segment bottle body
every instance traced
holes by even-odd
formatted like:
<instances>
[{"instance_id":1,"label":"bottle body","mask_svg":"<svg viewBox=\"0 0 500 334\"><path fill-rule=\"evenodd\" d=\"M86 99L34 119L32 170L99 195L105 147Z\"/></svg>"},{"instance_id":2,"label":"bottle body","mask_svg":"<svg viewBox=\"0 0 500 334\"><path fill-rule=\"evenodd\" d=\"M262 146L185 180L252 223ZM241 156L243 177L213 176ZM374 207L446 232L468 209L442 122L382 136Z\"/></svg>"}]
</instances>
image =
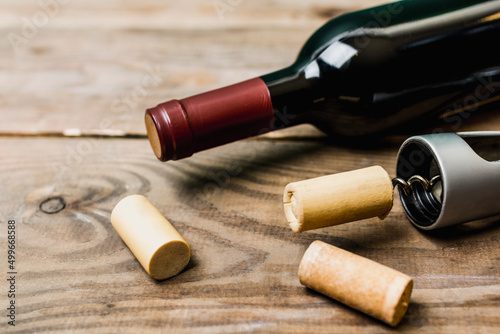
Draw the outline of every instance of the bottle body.
<instances>
[{"instance_id":1,"label":"bottle body","mask_svg":"<svg viewBox=\"0 0 500 334\"><path fill-rule=\"evenodd\" d=\"M468 117L467 113L499 100L500 90L500 51L496 45L500 38L500 1L484 2L470 6L465 2L456 1L456 6L465 5L453 11L414 20L414 2L404 1L369 11L371 17L380 17L379 12L388 12L378 24L368 22L335 36L325 46L320 46L323 41L319 37L313 36L311 40L319 39L314 45L306 45L297 62L289 68L263 77L270 90L275 111L281 112L295 123L310 122L330 134L350 137L377 134L412 122L425 121L433 117L444 118L449 122L455 122L457 117ZM436 1L433 8L428 8L429 12L437 11L439 4L447 1ZM315 48L317 53L308 58L306 53ZM349 14L341 20L350 21Z\"/></svg>"},{"instance_id":2,"label":"bottle body","mask_svg":"<svg viewBox=\"0 0 500 334\"><path fill-rule=\"evenodd\" d=\"M329 22L317 31L307 42L293 65L285 69L251 80L250 90L255 90L255 94L246 94L243 99L232 90L218 90L216 96L226 95L221 104L213 103L212 93L206 93L193 104L181 99L176 112L163 108L161 113L155 108L147 110L148 136L157 142L155 152L161 160L180 159L200 150L283 127L307 122L332 135L352 137L384 133L395 127L425 120L431 117L439 117L453 121L455 117L464 117L464 113L500 102L500 52L496 46L500 35L500 1L442 0L438 1L420 0L407 0L344 15ZM239 122L218 122L216 116L222 108L225 112L223 119L240 118ZM183 126L177 126L179 135L174 135L175 121L184 118ZM188 143L189 149L177 143ZM210 131L197 129L206 126ZM249 108L248 101L255 101ZM208 140L212 136L218 140Z\"/></svg>"}]
</instances>

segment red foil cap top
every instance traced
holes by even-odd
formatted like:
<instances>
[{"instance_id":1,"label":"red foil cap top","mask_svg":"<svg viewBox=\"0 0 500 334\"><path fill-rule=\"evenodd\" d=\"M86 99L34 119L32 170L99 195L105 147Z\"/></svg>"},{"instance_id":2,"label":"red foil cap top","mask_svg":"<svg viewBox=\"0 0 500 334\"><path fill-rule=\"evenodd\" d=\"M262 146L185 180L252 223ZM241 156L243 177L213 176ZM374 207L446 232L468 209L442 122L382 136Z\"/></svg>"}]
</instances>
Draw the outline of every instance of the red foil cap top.
<instances>
[{"instance_id":1,"label":"red foil cap top","mask_svg":"<svg viewBox=\"0 0 500 334\"><path fill-rule=\"evenodd\" d=\"M191 156L193 153L234 141L270 131L273 125L274 112L268 88L261 78L256 78L236 84L183 99L168 101L146 111L145 121L150 143L156 156L163 161L176 160Z\"/></svg>"}]
</instances>

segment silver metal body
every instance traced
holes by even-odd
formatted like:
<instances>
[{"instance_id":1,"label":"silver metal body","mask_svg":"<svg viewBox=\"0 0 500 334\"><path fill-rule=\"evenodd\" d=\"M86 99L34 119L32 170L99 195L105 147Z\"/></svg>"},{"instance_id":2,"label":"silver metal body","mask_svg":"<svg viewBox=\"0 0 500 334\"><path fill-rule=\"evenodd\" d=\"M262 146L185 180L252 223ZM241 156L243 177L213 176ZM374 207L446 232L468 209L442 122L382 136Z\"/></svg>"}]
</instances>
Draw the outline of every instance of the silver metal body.
<instances>
[{"instance_id":1,"label":"silver metal body","mask_svg":"<svg viewBox=\"0 0 500 334\"><path fill-rule=\"evenodd\" d=\"M471 132L467 133L444 133L416 136L412 137L405 141L399 150L396 171L397 177L406 180L418 174L427 180L433 179L440 179L434 186L430 191L417 183L409 194L399 191L401 201L409 218L415 226L421 229L428 230L467 222L495 215L500 213L500 132Z\"/></svg>"}]
</instances>

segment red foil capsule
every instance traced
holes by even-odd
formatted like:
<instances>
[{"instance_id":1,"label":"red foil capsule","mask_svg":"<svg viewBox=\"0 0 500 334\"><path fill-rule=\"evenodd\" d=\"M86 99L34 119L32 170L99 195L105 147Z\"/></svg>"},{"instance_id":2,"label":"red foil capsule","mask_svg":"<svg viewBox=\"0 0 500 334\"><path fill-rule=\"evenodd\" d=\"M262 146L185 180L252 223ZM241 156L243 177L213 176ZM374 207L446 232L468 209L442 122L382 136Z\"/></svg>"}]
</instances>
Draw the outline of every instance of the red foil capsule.
<instances>
[{"instance_id":1,"label":"red foil capsule","mask_svg":"<svg viewBox=\"0 0 500 334\"><path fill-rule=\"evenodd\" d=\"M176 160L191 156L193 153L241 139L271 131L273 124L274 114L270 94L268 88L261 78L257 78L183 99L168 101L146 111L145 121L150 143L156 156L163 161Z\"/></svg>"}]
</instances>

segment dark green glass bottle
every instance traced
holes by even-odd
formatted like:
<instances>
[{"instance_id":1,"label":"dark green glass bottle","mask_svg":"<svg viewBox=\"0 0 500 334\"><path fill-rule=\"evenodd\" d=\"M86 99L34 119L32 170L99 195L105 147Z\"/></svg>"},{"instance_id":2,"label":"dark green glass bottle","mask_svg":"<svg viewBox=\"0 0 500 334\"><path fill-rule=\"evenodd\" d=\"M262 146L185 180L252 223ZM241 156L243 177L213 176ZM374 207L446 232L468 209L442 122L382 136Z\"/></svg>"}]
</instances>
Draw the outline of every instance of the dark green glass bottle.
<instances>
[{"instance_id":1,"label":"dark green glass bottle","mask_svg":"<svg viewBox=\"0 0 500 334\"><path fill-rule=\"evenodd\" d=\"M285 69L234 85L180 100L169 101L146 111L146 123L151 144L156 155L162 160L180 159L191 155L195 152L243 138L301 123L311 123L331 135L343 137L365 136L384 133L398 126L405 126L435 118L443 118L446 122L454 123L468 117L470 112L500 102L500 1L444 0L405 0L343 15L328 22L307 41L294 64Z\"/></svg>"}]
</instances>

